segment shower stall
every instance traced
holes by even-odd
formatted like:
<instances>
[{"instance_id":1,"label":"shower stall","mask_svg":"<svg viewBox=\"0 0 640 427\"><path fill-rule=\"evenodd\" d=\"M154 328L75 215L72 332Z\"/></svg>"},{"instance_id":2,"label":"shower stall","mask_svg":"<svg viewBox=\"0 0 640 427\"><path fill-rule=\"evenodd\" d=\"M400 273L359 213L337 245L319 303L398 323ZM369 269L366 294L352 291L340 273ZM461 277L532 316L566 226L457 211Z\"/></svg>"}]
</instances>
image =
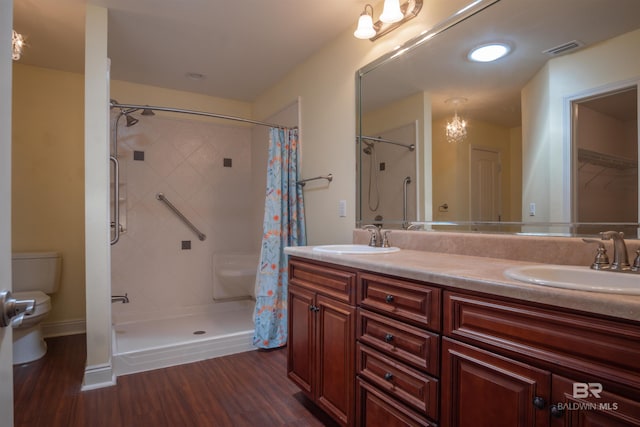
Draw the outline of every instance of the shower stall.
<instances>
[{"instance_id":1,"label":"shower stall","mask_svg":"<svg viewBox=\"0 0 640 427\"><path fill-rule=\"evenodd\" d=\"M268 128L254 124L269 124L227 116L161 107L125 105L112 101L111 109L112 215L111 280L112 294L126 295L129 303L112 303L113 343L113 363L116 376L252 350L255 277L259 262L267 157ZM281 114L290 122L297 123L297 103Z\"/></svg>"}]
</instances>

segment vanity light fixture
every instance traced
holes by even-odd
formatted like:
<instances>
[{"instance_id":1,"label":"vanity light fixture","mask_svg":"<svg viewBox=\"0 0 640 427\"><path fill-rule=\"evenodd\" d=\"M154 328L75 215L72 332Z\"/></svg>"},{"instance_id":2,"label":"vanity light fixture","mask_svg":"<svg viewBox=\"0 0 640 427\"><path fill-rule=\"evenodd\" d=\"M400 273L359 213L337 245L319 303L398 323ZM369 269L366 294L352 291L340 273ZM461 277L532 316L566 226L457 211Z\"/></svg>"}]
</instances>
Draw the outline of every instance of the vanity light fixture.
<instances>
[{"instance_id":1,"label":"vanity light fixture","mask_svg":"<svg viewBox=\"0 0 640 427\"><path fill-rule=\"evenodd\" d=\"M361 39L369 39L373 41L398 27L409 20L417 16L422 7L423 0L409 0L400 6L400 0L385 0L382 14L377 22L373 23L373 8L370 4L366 4L358 20L358 26L354 34L355 37Z\"/></svg>"},{"instance_id":2,"label":"vanity light fixture","mask_svg":"<svg viewBox=\"0 0 640 427\"><path fill-rule=\"evenodd\" d=\"M16 61L21 58L23 48L25 45L24 37L20 34L14 30L12 30L12 60Z\"/></svg>"},{"instance_id":3,"label":"vanity light fixture","mask_svg":"<svg viewBox=\"0 0 640 427\"><path fill-rule=\"evenodd\" d=\"M458 97L446 99L445 103L454 105L454 115L451 121L447 121L445 133L446 135L447 142L452 143L460 143L466 138L467 134L467 124L465 120L461 119L457 112L458 105L465 103L467 100L466 98Z\"/></svg>"},{"instance_id":4,"label":"vanity light fixture","mask_svg":"<svg viewBox=\"0 0 640 427\"><path fill-rule=\"evenodd\" d=\"M505 56L511 52L511 48L508 44L504 43L489 43L491 44L486 44L476 47L469 52L468 57L471 61L478 62L490 62L495 61Z\"/></svg>"}]
</instances>

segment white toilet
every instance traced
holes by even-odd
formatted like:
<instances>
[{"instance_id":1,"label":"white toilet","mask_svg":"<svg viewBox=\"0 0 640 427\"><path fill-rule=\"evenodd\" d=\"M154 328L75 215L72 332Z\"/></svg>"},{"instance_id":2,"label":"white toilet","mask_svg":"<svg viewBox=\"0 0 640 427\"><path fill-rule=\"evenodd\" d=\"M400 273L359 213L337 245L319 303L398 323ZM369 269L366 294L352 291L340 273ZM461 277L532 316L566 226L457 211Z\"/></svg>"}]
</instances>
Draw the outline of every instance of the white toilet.
<instances>
[{"instance_id":1,"label":"white toilet","mask_svg":"<svg viewBox=\"0 0 640 427\"><path fill-rule=\"evenodd\" d=\"M24 253L12 253L12 296L17 300L23 300L32 299L36 301L34 312L29 315L25 315L22 324L13 328L13 365L31 362L41 358L45 355L47 347L43 338L40 324L48 315L51 309L51 304L49 295L57 291L60 285L61 265L61 254L56 252L26 252Z\"/></svg>"}]
</instances>

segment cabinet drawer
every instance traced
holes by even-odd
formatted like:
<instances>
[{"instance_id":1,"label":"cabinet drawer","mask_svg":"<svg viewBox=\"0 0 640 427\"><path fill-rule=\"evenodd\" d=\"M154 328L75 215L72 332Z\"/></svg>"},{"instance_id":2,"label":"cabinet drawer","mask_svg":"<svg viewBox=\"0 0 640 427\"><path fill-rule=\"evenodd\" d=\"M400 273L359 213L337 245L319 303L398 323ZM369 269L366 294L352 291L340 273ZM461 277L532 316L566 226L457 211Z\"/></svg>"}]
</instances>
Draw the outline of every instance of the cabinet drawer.
<instances>
[{"instance_id":1,"label":"cabinet drawer","mask_svg":"<svg viewBox=\"0 0 640 427\"><path fill-rule=\"evenodd\" d=\"M365 307L382 312L392 317L435 331L440 331L440 297L441 293L440 289L417 282L389 278L367 273L359 273L358 298L360 304Z\"/></svg>"},{"instance_id":2,"label":"cabinet drawer","mask_svg":"<svg viewBox=\"0 0 640 427\"><path fill-rule=\"evenodd\" d=\"M636 325L629 323L597 318L510 302L449 292L444 292L444 335L513 355L517 354L529 359L535 359L546 362L550 366L587 372L596 377L607 379L636 388L640 387L640 328Z\"/></svg>"},{"instance_id":3,"label":"cabinet drawer","mask_svg":"<svg viewBox=\"0 0 640 427\"><path fill-rule=\"evenodd\" d=\"M365 381L358 379L358 402L356 420L356 426L379 427L408 427L429 426L434 427L437 425L430 422L424 417L377 389L373 386Z\"/></svg>"},{"instance_id":4,"label":"cabinet drawer","mask_svg":"<svg viewBox=\"0 0 640 427\"><path fill-rule=\"evenodd\" d=\"M429 373L437 376L439 372L439 336L421 329L360 308L358 315L358 339L362 342L389 355L396 357L401 361L419 369L425 370Z\"/></svg>"},{"instance_id":5,"label":"cabinet drawer","mask_svg":"<svg viewBox=\"0 0 640 427\"><path fill-rule=\"evenodd\" d=\"M289 283L316 291L344 302L355 305L355 290L356 274L354 271L338 269L323 263L317 263L306 261L291 257L289 261Z\"/></svg>"},{"instance_id":6,"label":"cabinet drawer","mask_svg":"<svg viewBox=\"0 0 640 427\"><path fill-rule=\"evenodd\" d=\"M358 344L357 359L359 375L390 395L404 402L418 411L423 412L430 418L437 421L438 409L438 381L420 372L401 363L397 362L381 353L362 344Z\"/></svg>"}]
</instances>

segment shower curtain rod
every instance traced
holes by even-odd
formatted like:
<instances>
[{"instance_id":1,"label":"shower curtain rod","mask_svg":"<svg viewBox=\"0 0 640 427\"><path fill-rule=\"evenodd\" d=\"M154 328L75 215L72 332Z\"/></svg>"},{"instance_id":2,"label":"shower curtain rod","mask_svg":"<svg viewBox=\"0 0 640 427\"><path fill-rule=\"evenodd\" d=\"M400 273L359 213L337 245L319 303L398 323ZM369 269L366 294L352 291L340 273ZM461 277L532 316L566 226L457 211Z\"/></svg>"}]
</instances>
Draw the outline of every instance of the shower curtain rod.
<instances>
[{"instance_id":1,"label":"shower curtain rod","mask_svg":"<svg viewBox=\"0 0 640 427\"><path fill-rule=\"evenodd\" d=\"M129 113L135 110L142 110L147 109L147 110L171 112L178 113L196 115L229 120L276 128L284 129L285 128L298 128L296 127L291 127L243 118L239 117L220 114L207 112L183 109L168 107L144 105L128 104L122 104L115 102L110 102L110 108L116 108L132 110Z\"/></svg>"},{"instance_id":2,"label":"shower curtain rod","mask_svg":"<svg viewBox=\"0 0 640 427\"><path fill-rule=\"evenodd\" d=\"M414 151L415 150L415 146L416 145L412 144L409 145L390 140L379 137L371 137L362 135L359 139L391 144L401 146L406 148L410 151Z\"/></svg>"}]
</instances>

